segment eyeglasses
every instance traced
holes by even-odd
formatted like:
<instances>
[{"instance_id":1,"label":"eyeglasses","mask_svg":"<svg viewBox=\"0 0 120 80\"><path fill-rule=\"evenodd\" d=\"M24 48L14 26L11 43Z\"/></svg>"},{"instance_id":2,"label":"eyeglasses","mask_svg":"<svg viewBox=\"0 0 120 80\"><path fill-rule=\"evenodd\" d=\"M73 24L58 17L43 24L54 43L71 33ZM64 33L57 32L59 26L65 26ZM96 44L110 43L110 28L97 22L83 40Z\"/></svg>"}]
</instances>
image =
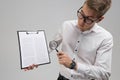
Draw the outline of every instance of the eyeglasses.
<instances>
[{"instance_id":1,"label":"eyeglasses","mask_svg":"<svg viewBox=\"0 0 120 80\"><path fill-rule=\"evenodd\" d=\"M90 16L85 16L82 10L81 11L82 6L77 12L77 15L79 19L84 19L84 22L88 24L91 24L97 20L99 18L92 20L94 19L90 19Z\"/></svg>"}]
</instances>

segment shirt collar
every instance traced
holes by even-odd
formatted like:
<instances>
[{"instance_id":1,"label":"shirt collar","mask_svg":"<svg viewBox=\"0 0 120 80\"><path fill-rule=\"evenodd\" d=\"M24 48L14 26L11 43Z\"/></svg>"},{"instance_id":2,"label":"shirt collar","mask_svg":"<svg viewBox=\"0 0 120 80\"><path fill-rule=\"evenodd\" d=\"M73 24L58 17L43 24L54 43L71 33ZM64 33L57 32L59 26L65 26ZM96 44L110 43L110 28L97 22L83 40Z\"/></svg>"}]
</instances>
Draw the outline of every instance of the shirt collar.
<instances>
[{"instance_id":1,"label":"shirt collar","mask_svg":"<svg viewBox=\"0 0 120 80\"><path fill-rule=\"evenodd\" d=\"M94 32L97 32L98 26L98 24L96 22L95 24L90 30Z\"/></svg>"},{"instance_id":2,"label":"shirt collar","mask_svg":"<svg viewBox=\"0 0 120 80\"><path fill-rule=\"evenodd\" d=\"M97 28L98 26L96 22L95 25L89 30L83 32L79 29L78 28L78 26L76 26L79 31L81 32L79 33L86 34L93 32L97 32Z\"/></svg>"}]
</instances>

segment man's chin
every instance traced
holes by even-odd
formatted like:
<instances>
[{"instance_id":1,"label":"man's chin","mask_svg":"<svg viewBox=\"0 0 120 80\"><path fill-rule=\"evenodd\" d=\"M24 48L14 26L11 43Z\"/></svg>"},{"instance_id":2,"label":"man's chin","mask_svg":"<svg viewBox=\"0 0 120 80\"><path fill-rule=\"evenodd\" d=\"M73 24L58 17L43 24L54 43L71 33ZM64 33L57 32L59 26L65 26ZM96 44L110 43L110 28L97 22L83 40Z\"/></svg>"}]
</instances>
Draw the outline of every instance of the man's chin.
<instances>
[{"instance_id":1,"label":"man's chin","mask_svg":"<svg viewBox=\"0 0 120 80\"><path fill-rule=\"evenodd\" d=\"M85 29L85 27L83 26L81 26L79 27L81 31L84 31Z\"/></svg>"}]
</instances>

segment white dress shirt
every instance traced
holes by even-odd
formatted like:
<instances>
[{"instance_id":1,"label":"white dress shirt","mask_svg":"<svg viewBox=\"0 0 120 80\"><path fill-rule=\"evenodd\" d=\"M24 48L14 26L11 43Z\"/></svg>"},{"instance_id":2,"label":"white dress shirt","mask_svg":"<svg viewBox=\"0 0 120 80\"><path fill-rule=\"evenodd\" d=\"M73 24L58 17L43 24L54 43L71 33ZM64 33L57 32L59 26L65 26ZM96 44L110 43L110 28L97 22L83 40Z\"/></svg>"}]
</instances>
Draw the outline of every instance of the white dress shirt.
<instances>
[{"instance_id":1,"label":"white dress shirt","mask_svg":"<svg viewBox=\"0 0 120 80\"><path fill-rule=\"evenodd\" d=\"M82 32L78 27L77 24L77 20L72 20L70 21L65 21L62 28L60 32L56 39L57 42L57 40L61 41L62 47L61 45L61 50L66 53L73 59L75 59L75 61L77 64L77 69L76 71L65 67L64 65L60 65L60 74L67 78L71 80L92 80L90 79L99 80L109 80L109 79L111 72L111 64L112 54L113 38L111 34L108 31L101 27L96 23L95 24L90 30ZM59 36L61 37L58 38L58 36ZM59 40L60 39L62 40Z\"/></svg>"}]
</instances>

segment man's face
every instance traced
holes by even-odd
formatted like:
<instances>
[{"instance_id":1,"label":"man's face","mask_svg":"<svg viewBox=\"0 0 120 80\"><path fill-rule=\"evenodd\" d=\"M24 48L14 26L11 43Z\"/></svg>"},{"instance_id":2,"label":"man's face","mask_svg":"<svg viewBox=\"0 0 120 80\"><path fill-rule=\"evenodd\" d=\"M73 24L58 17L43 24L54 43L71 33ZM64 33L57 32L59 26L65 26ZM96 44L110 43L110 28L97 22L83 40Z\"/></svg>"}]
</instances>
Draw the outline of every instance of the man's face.
<instances>
[{"instance_id":1,"label":"man's face","mask_svg":"<svg viewBox=\"0 0 120 80\"><path fill-rule=\"evenodd\" d=\"M80 9L79 9L77 13L78 19L78 26L81 31L85 31L91 29L98 20L96 12L88 7L85 3L84 6Z\"/></svg>"}]
</instances>

